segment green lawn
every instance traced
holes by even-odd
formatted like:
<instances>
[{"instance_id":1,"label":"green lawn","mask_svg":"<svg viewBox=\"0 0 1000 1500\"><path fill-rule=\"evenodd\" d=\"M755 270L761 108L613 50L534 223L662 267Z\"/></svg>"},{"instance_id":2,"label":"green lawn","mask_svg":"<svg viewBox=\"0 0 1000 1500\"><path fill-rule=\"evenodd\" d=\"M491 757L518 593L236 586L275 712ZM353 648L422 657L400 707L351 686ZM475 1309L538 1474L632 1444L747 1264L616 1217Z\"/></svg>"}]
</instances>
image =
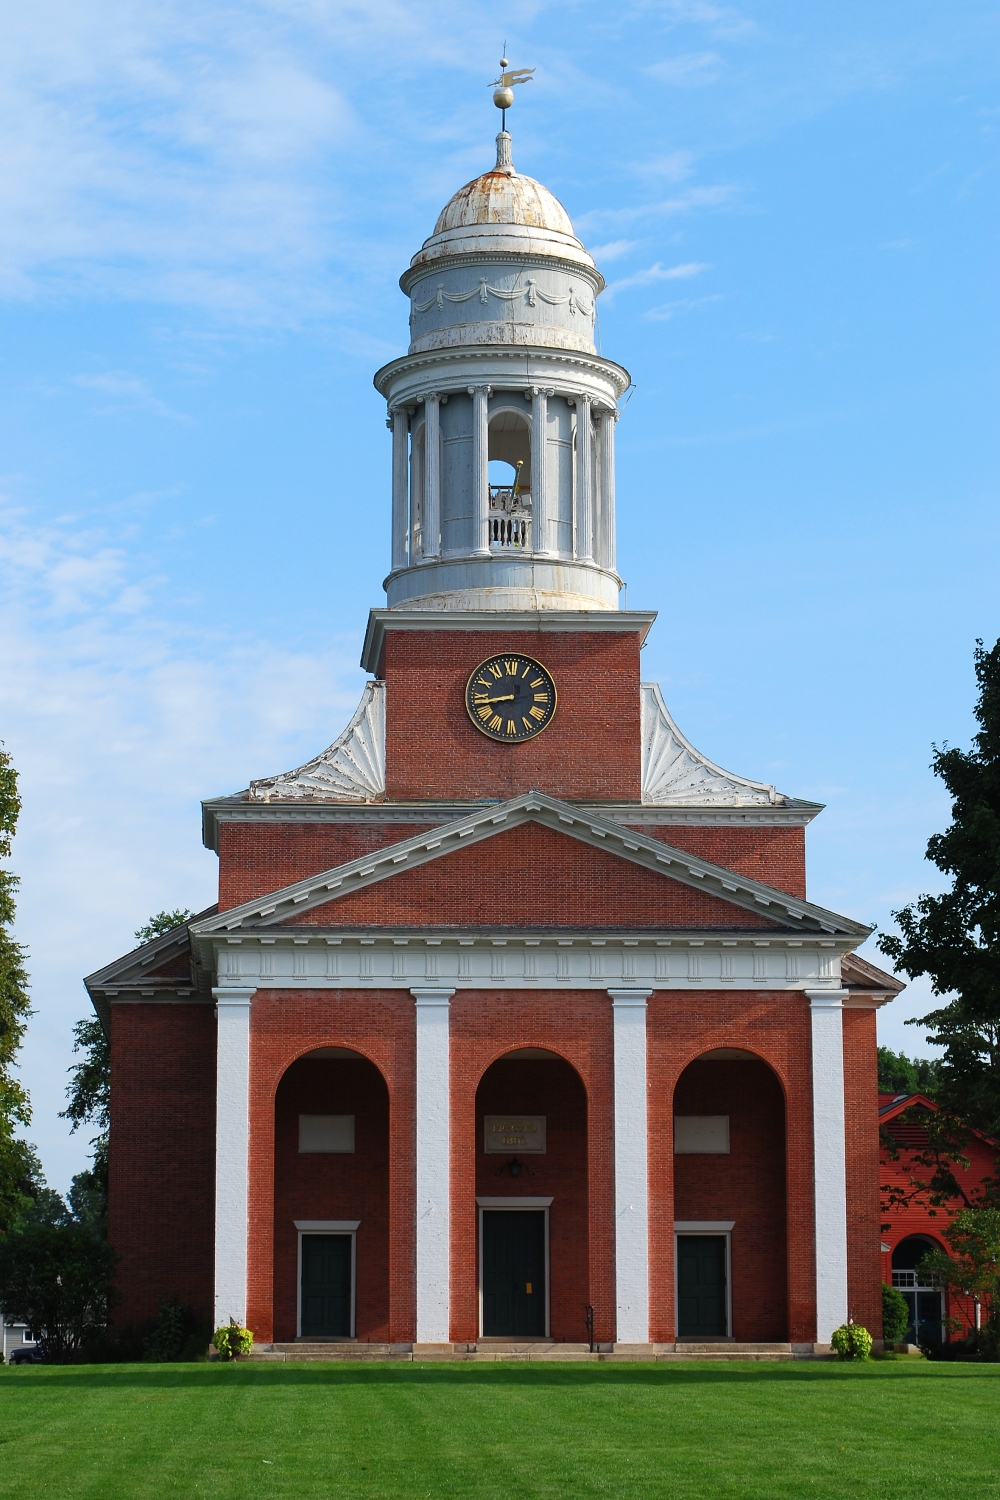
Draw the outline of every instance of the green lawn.
<instances>
[{"instance_id":1,"label":"green lawn","mask_svg":"<svg viewBox=\"0 0 1000 1500\"><path fill-rule=\"evenodd\" d=\"M851 1366L823 1363L776 1365L324 1365L272 1364L0 1368L0 1495L71 1497L322 1497L475 1496L477 1500L654 1496L725 1500L800 1500L804 1496L923 1500L939 1496L1000 1497L1000 1367L901 1362Z\"/></svg>"}]
</instances>

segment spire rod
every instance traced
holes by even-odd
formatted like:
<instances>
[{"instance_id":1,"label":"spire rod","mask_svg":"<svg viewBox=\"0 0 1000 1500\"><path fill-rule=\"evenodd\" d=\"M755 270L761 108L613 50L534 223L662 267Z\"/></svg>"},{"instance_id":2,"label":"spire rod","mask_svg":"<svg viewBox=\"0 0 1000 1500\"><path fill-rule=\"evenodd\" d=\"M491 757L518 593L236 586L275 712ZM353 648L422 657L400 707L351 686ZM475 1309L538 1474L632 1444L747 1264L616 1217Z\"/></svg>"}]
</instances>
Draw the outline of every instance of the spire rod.
<instances>
[{"instance_id":1,"label":"spire rod","mask_svg":"<svg viewBox=\"0 0 1000 1500\"><path fill-rule=\"evenodd\" d=\"M506 133L505 117L507 109L511 107L514 101L513 89L519 84L532 81L531 75L535 72L535 68L509 71L509 63L506 57L500 59L501 77L493 82L490 87L494 87L493 102L502 112L502 133Z\"/></svg>"}]
</instances>

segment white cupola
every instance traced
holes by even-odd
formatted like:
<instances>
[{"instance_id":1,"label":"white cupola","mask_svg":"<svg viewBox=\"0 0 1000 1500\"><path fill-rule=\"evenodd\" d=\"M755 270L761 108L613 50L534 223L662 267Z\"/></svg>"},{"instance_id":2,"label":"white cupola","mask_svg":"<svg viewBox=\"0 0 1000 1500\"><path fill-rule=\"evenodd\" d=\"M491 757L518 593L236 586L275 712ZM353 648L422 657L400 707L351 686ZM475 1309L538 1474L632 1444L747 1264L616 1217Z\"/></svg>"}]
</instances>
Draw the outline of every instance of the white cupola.
<instances>
[{"instance_id":1,"label":"white cupola","mask_svg":"<svg viewBox=\"0 0 1000 1500\"><path fill-rule=\"evenodd\" d=\"M497 137L497 164L453 195L399 283L411 302L409 353L377 372L375 386L387 400L393 439L392 569L385 583L390 608L505 610L544 609L617 610L620 582L615 569L614 427L618 401L630 382L625 369L597 355L594 339L596 300L605 282L559 201L539 182L516 173L509 134L504 129Z\"/></svg>"}]
</instances>

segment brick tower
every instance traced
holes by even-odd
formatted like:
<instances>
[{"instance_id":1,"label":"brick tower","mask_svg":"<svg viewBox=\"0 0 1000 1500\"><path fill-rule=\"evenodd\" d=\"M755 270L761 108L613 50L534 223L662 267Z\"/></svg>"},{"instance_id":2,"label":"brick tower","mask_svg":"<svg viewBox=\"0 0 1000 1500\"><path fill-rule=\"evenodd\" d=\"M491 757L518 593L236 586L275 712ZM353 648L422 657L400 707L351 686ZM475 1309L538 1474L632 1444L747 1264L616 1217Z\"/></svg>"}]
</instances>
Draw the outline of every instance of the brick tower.
<instances>
[{"instance_id":1,"label":"brick tower","mask_svg":"<svg viewBox=\"0 0 1000 1500\"><path fill-rule=\"evenodd\" d=\"M92 975L86 985L112 1041L110 1236L121 1254L122 1319L141 1320L173 1293L216 1321L247 1320L260 1344L361 1344L381 1353L486 1353L511 1342L648 1356L690 1341L822 1346L848 1314L880 1331L875 1008L894 993L889 979L851 956L870 929L806 900L804 829L820 808L712 764L676 728L656 684L641 682L640 650L655 614L617 608L614 427L628 373L596 352L592 328L603 279L555 197L513 167L510 135L501 131L495 167L456 193L400 281L410 305L410 350L375 375L392 431L391 563L386 607L372 610L361 663L372 674L356 714L334 744L306 765L204 804L204 840L219 856L219 905Z\"/></svg>"}]
</instances>

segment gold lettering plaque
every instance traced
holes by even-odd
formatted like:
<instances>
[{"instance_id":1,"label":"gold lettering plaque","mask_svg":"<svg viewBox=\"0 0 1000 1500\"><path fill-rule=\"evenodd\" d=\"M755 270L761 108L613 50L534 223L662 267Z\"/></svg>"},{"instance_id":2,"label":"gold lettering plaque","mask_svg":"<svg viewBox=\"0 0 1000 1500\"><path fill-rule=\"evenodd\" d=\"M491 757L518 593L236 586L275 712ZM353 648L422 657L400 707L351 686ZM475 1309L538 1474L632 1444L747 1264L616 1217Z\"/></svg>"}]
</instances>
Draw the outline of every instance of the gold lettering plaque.
<instances>
[{"instance_id":1,"label":"gold lettering plaque","mask_svg":"<svg viewBox=\"0 0 1000 1500\"><path fill-rule=\"evenodd\" d=\"M484 1120L484 1149L487 1154L521 1155L546 1153L546 1116L513 1115L485 1115Z\"/></svg>"}]
</instances>

